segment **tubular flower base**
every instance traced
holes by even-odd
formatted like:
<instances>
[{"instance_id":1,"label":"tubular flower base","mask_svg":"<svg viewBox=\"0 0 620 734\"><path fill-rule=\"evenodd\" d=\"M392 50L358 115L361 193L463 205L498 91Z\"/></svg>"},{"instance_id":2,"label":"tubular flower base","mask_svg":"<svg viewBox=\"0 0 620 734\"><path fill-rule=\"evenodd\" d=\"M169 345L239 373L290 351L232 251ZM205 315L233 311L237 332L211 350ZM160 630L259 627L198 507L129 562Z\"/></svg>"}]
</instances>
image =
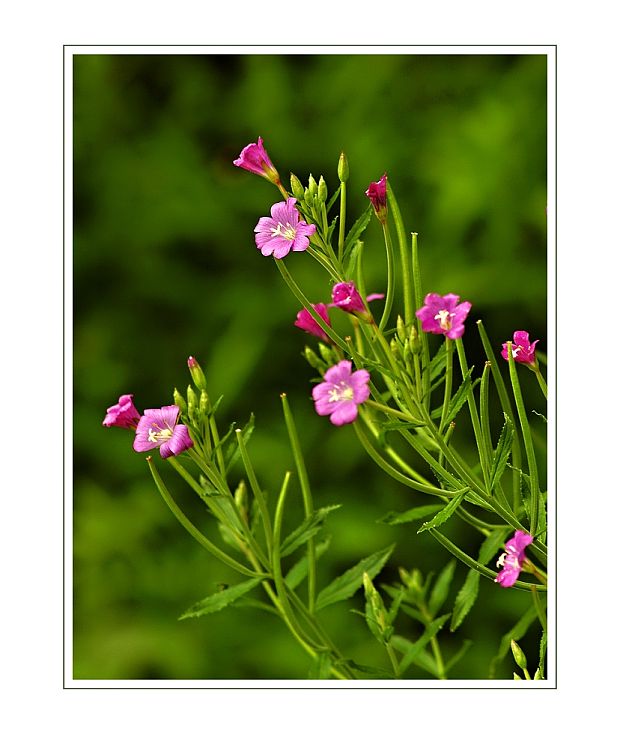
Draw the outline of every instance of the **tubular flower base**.
<instances>
[{"instance_id":1,"label":"tubular flower base","mask_svg":"<svg viewBox=\"0 0 620 734\"><path fill-rule=\"evenodd\" d=\"M278 259L285 257L291 251L305 251L309 245L309 237L317 230L314 224L308 224L300 218L299 213L295 207L296 199L290 196L285 202L278 202L271 207L271 216L260 218L254 230L256 245L264 256L272 255Z\"/></svg>"},{"instance_id":2,"label":"tubular flower base","mask_svg":"<svg viewBox=\"0 0 620 734\"><path fill-rule=\"evenodd\" d=\"M243 148L238 158L233 161L234 165L266 178L276 185L280 183L280 178L278 172L272 163L263 145L262 137L259 137L257 143L252 143Z\"/></svg>"},{"instance_id":3,"label":"tubular flower base","mask_svg":"<svg viewBox=\"0 0 620 734\"><path fill-rule=\"evenodd\" d=\"M310 313L306 308L297 313L297 318L294 325L308 333L313 335L325 341L330 340L322 327ZM318 303L312 306L330 327L331 325L326 304Z\"/></svg>"},{"instance_id":4,"label":"tubular flower base","mask_svg":"<svg viewBox=\"0 0 620 734\"><path fill-rule=\"evenodd\" d=\"M436 334L442 334L451 339L458 339L464 334L464 322L471 308L471 303L467 301L459 304L460 296L451 293L441 296L435 293L429 293L425 298L423 307L416 311L416 315L420 320L423 331Z\"/></svg>"},{"instance_id":5,"label":"tubular flower base","mask_svg":"<svg viewBox=\"0 0 620 734\"><path fill-rule=\"evenodd\" d=\"M357 406L367 400L370 395L368 384L370 377L369 373L363 369L352 372L352 363L347 360L342 360L325 372L324 381L313 388L312 393L316 411L320 416L329 415L332 424L339 426L350 423L356 420L358 413Z\"/></svg>"},{"instance_id":6,"label":"tubular flower base","mask_svg":"<svg viewBox=\"0 0 620 734\"><path fill-rule=\"evenodd\" d=\"M133 394L121 395L117 404L108 408L106 416L103 421L104 427L118 427L131 430L135 430L140 420L140 414L133 404Z\"/></svg>"},{"instance_id":7,"label":"tubular flower base","mask_svg":"<svg viewBox=\"0 0 620 734\"><path fill-rule=\"evenodd\" d=\"M517 580L522 569L525 558L525 548L533 542L533 537L527 533L517 530L512 538L507 541L505 545L506 552L502 554L496 563L497 567L503 567L496 577L494 581L504 587L512 587Z\"/></svg>"},{"instance_id":8,"label":"tubular flower base","mask_svg":"<svg viewBox=\"0 0 620 734\"><path fill-rule=\"evenodd\" d=\"M514 361L530 365L536 364L536 356L535 352L536 346L539 340L530 343L529 337L529 333L525 331L515 331L512 340L512 354ZM507 343L505 341L501 353L504 359L508 361Z\"/></svg>"},{"instance_id":9,"label":"tubular flower base","mask_svg":"<svg viewBox=\"0 0 620 734\"><path fill-rule=\"evenodd\" d=\"M366 307L361 296L357 290L353 281L348 282L343 282L335 284L332 290L332 305L348 312L358 312L363 313L367 311ZM384 294L371 294L366 298L367 302L384 298Z\"/></svg>"},{"instance_id":10,"label":"tubular flower base","mask_svg":"<svg viewBox=\"0 0 620 734\"><path fill-rule=\"evenodd\" d=\"M179 415L179 407L175 405L154 409L146 409L137 426L133 449L138 452L143 452L159 447L161 457L165 459L177 455L190 448L194 445L186 426L178 423Z\"/></svg>"}]
</instances>

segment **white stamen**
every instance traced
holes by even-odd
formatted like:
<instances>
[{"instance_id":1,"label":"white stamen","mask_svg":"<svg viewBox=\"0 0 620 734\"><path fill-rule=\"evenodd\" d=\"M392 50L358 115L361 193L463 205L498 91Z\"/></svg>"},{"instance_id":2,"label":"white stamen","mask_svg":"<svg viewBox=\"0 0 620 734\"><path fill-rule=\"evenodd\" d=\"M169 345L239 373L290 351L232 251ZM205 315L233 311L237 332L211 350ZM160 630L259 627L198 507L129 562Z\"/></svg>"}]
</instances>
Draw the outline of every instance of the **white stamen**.
<instances>
[{"instance_id":1,"label":"white stamen","mask_svg":"<svg viewBox=\"0 0 620 734\"><path fill-rule=\"evenodd\" d=\"M439 320L441 328L446 331L450 329L452 323L451 319L455 314L450 312L446 310L440 310L434 317L435 320Z\"/></svg>"}]
</instances>

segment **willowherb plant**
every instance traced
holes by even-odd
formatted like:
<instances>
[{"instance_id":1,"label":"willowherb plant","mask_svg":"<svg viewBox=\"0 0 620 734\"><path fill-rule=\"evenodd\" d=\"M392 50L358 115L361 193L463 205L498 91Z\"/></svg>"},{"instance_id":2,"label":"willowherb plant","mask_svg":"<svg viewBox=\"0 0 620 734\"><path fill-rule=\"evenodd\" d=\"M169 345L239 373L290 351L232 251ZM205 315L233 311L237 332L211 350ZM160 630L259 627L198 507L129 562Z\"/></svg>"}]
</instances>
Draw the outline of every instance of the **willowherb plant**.
<instances>
[{"instance_id":1,"label":"willowherb plant","mask_svg":"<svg viewBox=\"0 0 620 734\"><path fill-rule=\"evenodd\" d=\"M531 596L531 609L502 640L497 660L511 649L522 678L530 679L524 653L516 642L537 619L541 629L540 652L533 679L544 678L546 654L546 511L529 421L520 386L519 363L533 371L546 398L546 388L534 342L526 331L517 331L496 351L508 362L509 383L505 385L494 349L480 319L476 324L486 357L481 376L475 379L461 340L473 305L456 294L423 293L416 233L408 237L387 173L367 187L368 208L346 232L348 164L344 153L338 161L339 186L330 198L323 175L304 186L293 173L288 192L260 139L243 149L234 164L274 183L283 197L254 227L256 247L273 260L301 307L293 324L318 341L315 348L307 346L303 354L318 376L311 393L316 413L339 427L350 424L366 453L394 482L434 498L434 502L380 518L390 526L425 520L417 531L430 534L455 557L435 578L400 568L400 583L373 585L395 546L373 552L322 589L317 589L317 564L330 543L320 535L326 518L339 504L316 509L298 431L285 394L280 397L305 514L303 522L285 537L282 531L292 471L284 471L275 507L270 508L248 451L254 418L241 429L233 425L222 435L202 368L192 356L187 360L192 382L184 398L175 388L173 404L139 413L131 395L122 395L102 423L135 431L134 449L140 452L155 449L197 494L216 521L227 550L197 529L173 498L152 456L146 459L160 495L181 524L210 553L245 578L194 604L180 618L199 617L239 603L274 610L312 660L310 678L407 678L412 665L442 680L470 646L468 640L450 660L444 661L438 635L446 623L453 634L476 602L481 577ZM351 597L362 588L365 596L363 614L371 634L385 648L387 669L372 668L345 655L331 639L320 618L321 609ZM381 227L386 251L386 293L365 294L362 235L375 215ZM312 302L292 277L283 260L296 252L311 256L327 273L329 302ZM468 525L481 542L475 559L439 529L453 516ZM467 411L478 455L474 466L453 446L456 416ZM451 610L444 610L457 560L470 569ZM497 392L503 413L503 428L494 441L489 414L491 381ZM396 632L402 614L418 622L420 635L413 641ZM348 315L351 333L343 335L334 330L329 314L334 308ZM411 467L412 452L429 466L426 475ZM403 307L395 309L396 276L401 280ZM234 483L231 470L240 460L245 477ZM368 305L374 300L381 313L377 320ZM444 338L435 350L429 334ZM398 241L398 266L391 230ZM338 201L339 215L327 220Z\"/></svg>"}]
</instances>

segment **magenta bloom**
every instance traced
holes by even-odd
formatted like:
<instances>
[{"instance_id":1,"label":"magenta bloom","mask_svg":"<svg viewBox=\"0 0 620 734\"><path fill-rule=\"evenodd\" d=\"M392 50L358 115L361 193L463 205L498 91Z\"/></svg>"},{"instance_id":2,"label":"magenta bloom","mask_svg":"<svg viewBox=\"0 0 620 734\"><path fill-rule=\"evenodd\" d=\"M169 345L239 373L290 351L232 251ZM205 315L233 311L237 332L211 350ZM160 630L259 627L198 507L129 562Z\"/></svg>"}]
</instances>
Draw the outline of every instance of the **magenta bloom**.
<instances>
[{"instance_id":1,"label":"magenta bloom","mask_svg":"<svg viewBox=\"0 0 620 734\"><path fill-rule=\"evenodd\" d=\"M450 293L442 297L434 293L428 293L424 301L425 305L416 311L416 315L420 320L423 331L438 334L442 334L451 339L460 338L464 332L464 321L471 308L471 303L466 301L459 304L460 297Z\"/></svg>"},{"instance_id":2,"label":"magenta bloom","mask_svg":"<svg viewBox=\"0 0 620 734\"><path fill-rule=\"evenodd\" d=\"M515 362L525 363L529 365L535 364L536 360L535 347L539 340L530 343L529 338L529 333L525 331L515 331L513 336L512 345L512 355ZM507 342L503 343L502 355L504 359L508 360Z\"/></svg>"},{"instance_id":3,"label":"magenta bloom","mask_svg":"<svg viewBox=\"0 0 620 734\"><path fill-rule=\"evenodd\" d=\"M276 259L281 259L292 251L305 251L309 245L309 237L317 230L314 224L309 225L304 221L300 219L299 213L295 207L296 199L290 196L286 201L274 204L271 208L271 216L260 218L254 230L256 245L264 256L273 255Z\"/></svg>"},{"instance_id":4,"label":"magenta bloom","mask_svg":"<svg viewBox=\"0 0 620 734\"><path fill-rule=\"evenodd\" d=\"M266 178L274 184L280 184L280 178L278 172L271 162L263 144L262 138L259 137L257 143L252 143L246 146L241 152L239 158L233 161L234 165Z\"/></svg>"},{"instance_id":5,"label":"magenta bloom","mask_svg":"<svg viewBox=\"0 0 620 734\"><path fill-rule=\"evenodd\" d=\"M533 542L533 537L524 531L517 530L512 538L507 541L505 545L506 552L501 555L496 563L497 567L503 567L494 580L503 587L510 587L514 585L522 569L525 559L525 548Z\"/></svg>"},{"instance_id":6,"label":"magenta bloom","mask_svg":"<svg viewBox=\"0 0 620 734\"><path fill-rule=\"evenodd\" d=\"M372 204L376 215L381 223L385 223L387 220L387 175L385 172L378 182L371 182L368 188L365 192Z\"/></svg>"},{"instance_id":7,"label":"magenta bloom","mask_svg":"<svg viewBox=\"0 0 620 734\"><path fill-rule=\"evenodd\" d=\"M368 384L370 377L369 373L363 369L352 372L352 363L347 360L342 360L325 372L324 381L313 388L312 393L316 411L320 416L329 415L331 423L338 426L353 422L357 418L358 410L357 406L367 400L370 395Z\"/></svg>"},{"instance_id":8,"label":"magenta bloom","mask_svg":"<svg viewBox=\"0 0 620 734\"><path fill-rule=\"evenodd\" d=\"M172 405L156 409L146 409L137 426L133 449L138 452L143 452L159 447L162 458L166 459L173 455L177 455L193 446L193 442L189 435L188 428L182 424L178 424L179 414L179 406Z\"/></svg>"},{"instance_id":9,"label":"magenta bloom","mask_svg":"<svg viewBox=\"0 0 620 734\"><path fill-rule=\"evenodd\" d=\"M325 341L330 341L323 328L315 318L311 314L308 309L305 308L298 312L296 321L294 323L295 326ZM320 303L311 305L330 327L331 323L328 314L327 305Z\"/></svg>"},{"instance_id":10,"label":"magenta bloom","mask_svg":"<svg viewBox=\"0 0 620 734\"><path fill-rule=\"evenodd\" d=\"M353 281L348 282L343 282L335 284L332 290L332 305L348 312L364 312L367 310L361 296L357 290ZM365 299L369 302L373 300L384 298L384 294L371 294Z\"/></svg>"},{"instance_id":11,"label":"magenta bloom","mask_svg":"<svg viewBox=\"0 0 620 734\"><path fill-rule=\"evenodd\" d=\"M117 404L108 408L107 413L103 421L104 426L109 427L113 426L131 430L135 430L140 420L140 414L133 404L133 394L121 395Z\"/></svg>"}]
</instances>

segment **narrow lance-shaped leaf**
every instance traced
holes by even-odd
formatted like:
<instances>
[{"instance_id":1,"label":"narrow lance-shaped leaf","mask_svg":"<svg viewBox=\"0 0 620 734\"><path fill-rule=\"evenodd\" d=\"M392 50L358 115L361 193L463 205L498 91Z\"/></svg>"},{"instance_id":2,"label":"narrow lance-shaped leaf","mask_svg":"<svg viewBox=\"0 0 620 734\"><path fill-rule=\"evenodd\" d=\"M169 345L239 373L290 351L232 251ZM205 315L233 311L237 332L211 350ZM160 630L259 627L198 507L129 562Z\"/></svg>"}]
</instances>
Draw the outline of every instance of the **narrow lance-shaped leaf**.
<instances>
[{"instance_id":1,"label":"narrow lance-shaped leaf","mask_svg":"<svg viewBox=\"0 0 620 734\"><path fill-rule=\"evenodd\" d=\"M447 414L444 421L447 426L457 415L467 400L475 386L480 382L480 377L472 382L471 377L472 367L468 372L458 389L451 399L448 408ZM434 410L431 415L434 418L440 418L442 409L441 407Z\"/></svg>"},{"instance_id":2,"label":"narrow lance-shaped leaf","mask_svg":"<svg viewBox=\"0 0 620 734\"><path fill-rule=\"evenodd\" d=\"M287 537L282 543L280 552L281 558L289 555L310 538L317 534L322 529L324 518L333 510L337 509L342 505L333 505L318 509L309 516L291 533Z\"/></svg>"},{"instance_id":3,"label":"narrow lance-shaped leaf","mask_svg":"<svg viewBox=\"0 0 620 734\"><path fill-rule=\"evenodd\" d=\"M371 219L373 211L372 205L370 203L365 212L358 218L349 231L345 239L344 248L345 258L348 252L348 251L360 237L367 227Z\"/></svg>"},{"instance_id":4,"label":"narrow lance-shaped leaf","mask_svg":"<svg viewBox=\"0 0 620 734\"><path fill-rule=\"evenodd\" d=\"M514 427L509 417L504 413L505 421L500 434L497 446L494 451L490 475L490 482L491 492L499 482L507 465L512 449L514 434Z\"/></svg>"},{"instance_id":5,"label":"narrow lance-shaped leaf","mask_svg":"<svg viewBox=\"0 0 620 734\"><path fill-rule=\"evenodd\" d=\"M474 569L470 569L463 584L456 597L450 625L450 631L453 632L460 626L475 603L478 595L479 588L480 574ZM502 546L505 535L505 529L499 529L494 531L482 542L478 557L479 563L486 565L497 552L498 549Z\"/></svg>"},{"instance_id":6,"label":"narrow lance-shaped leaf","mask_svg":"<svg viewBox=\"0 0 620 734\"><path fill-rule=\"evenodd\" d=\"M489 677L494 679L497 665L502 661L510 649L511 640L518 641L523 637L532 623L537 617L537 613L535 608L531 606L514 626L502 637L498 652L491 662Z\"/></svg>"},{"instance_id":7,"label":"narrow lance-shaped leaf","mask_svg":"<svg viewBox=\"0 0 620 734\"><path fill-rule=\"evenodd\" d=\"M432 622L428 625L425 631L415 643L410 643L406 650L399 666L400 670L400 674L404 673L411 664L416 662L417 657L423 651L425 647L430 641L440 630L451 615L445 614Z\"/></svg>"},{"instance_id":8,"label":"narrow lance-shaped leaf","mask_svg":"<svg viewBox=\"0 0 620 734\"><path fill-rule=\"evenodd\" d=\"M292 590L296 588L306 577L308 573L308 558L305 554L289 571L285 578L285 582L288 588ZM320 543L315 546L315 555L316 559L320 558L328 548L332 538L328 537Z\"/></svg>"},{"instance_id":9,"label":"narrow lance-shaped leaf","mask_svg":"<svg viewBox=\"0 0 620 734\"><path fill-rule=\"evenodd\" d=\"M360 588L363 582L363 575L365 571L372 580L381 570L394 550L394 544L364 559L333 581L318 594L316 608L317 610L350 597Z\"/></svg>"},{"instance_id":10,"label":"narrow lance-shaped leaf","mask_svg":"<svg viewBox=\"0 0 620 734\"><path fill-rule=\"evenodd\" d=\"M442 504L434 504L430 505L419 506L403 512L389 512L378 521L379 522L391 525L406 523L426 517L442 509L445 506Z\"/></svg>"},{"instance_id":11,"label":"narrow lance-shaped leaf","mask_svg":"<svg viewBox=\"0 0 620 734\"><path fill-rule=\"evenodd\" d=\"M463 500L465 495L468 490L465 490L458 495L451 499L449 503L429 521L426 522L418 529L417 533L420 533L432 528L438 527L447 521L460 505Z\"/></svg>"},{"instance_id":12,"label":"narrow lance-shaped leaf","mask_svg":"<svg viewBox=\"0 0 620 734\"><path fill-rule=\"evenodd\" d=\"M456 565L456 561L452 558L439 575L435 583L431 592L428 604L428 608L431 615L435 616L445 601L448 595L450 586L452 581Z\"/></svg>"},{"instance_id":13,"label":"narrow lance-shaped leaf","mask_svg":"<svg viewBox=\"0 0 620 734\"><path fill-rule=\"evenodd\" d=\"M261 578L254 578L240 583L215 593L196 603L182 614L179 619L184 619L203 616L221 610L248 592L255 587L261 582Z\"/></svg>"}]
</instances>

